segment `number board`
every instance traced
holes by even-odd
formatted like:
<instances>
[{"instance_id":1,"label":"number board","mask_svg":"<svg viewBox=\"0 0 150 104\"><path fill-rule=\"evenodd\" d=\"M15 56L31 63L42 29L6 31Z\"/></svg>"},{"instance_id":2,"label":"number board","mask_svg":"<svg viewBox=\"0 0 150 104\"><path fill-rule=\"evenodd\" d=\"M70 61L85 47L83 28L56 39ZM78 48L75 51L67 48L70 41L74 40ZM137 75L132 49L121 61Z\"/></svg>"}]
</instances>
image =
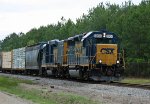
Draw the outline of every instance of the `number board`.
<instances>
[{"instance_id":1,"label":"number board","mask_svg":"<svg viewBox=\"0 0 150 104\"><path fill-rule=\"evenodd\" d=\"M106 38L113 38L113 35L106 35Z\"/></svg>"},{"instance_id":2,"label":"number board","mask_svg":"<svg viewBox=\"0 0 150 104\"><path fill-rule=\"evenodd\" d=\"M94 34L94 38L102 38L102 34Z\"/></svg>"}]
</instances>

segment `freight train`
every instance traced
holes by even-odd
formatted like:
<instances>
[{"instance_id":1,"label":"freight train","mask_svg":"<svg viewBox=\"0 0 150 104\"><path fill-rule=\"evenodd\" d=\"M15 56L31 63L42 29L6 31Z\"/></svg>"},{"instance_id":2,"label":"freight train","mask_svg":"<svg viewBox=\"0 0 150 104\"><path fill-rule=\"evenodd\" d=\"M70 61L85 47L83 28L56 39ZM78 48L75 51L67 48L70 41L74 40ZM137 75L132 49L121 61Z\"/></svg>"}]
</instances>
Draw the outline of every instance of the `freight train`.
<instances>
[{"instance_id":1,"label":"freight train","mask_svg":"<svg viewBox=\"0 0 150 104\"><path fill-rule=\"evenodd\" d=\"M125 67L124 55L124 51L120 49L120 43L119 39L115 33L106 31L92 31L87 33L76 35L67 39L63 40L58 40L58 39L47 41L49 42L41 42L37 44L32 45L21 48L15 49L9 52L1 52L0 57L0 65L2 72L21 73L30 74L30 75L34 74L42 76L46 76L48 74L56 77L69 78L74 77L80 79L88 80L89 79L99 81L113 81L120 80L123 74Z\"/></svg>"}]
</instances>

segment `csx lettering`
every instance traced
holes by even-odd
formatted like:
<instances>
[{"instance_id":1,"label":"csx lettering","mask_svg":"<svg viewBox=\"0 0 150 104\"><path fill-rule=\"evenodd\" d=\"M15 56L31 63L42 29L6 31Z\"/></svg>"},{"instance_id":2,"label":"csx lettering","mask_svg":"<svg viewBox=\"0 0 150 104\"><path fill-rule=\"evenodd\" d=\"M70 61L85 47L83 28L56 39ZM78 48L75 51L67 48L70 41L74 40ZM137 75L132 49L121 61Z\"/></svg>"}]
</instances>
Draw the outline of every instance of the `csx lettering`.
<instances>
[{"instance_id":1,"label":"csx lettering","mask_svg":"<svg viewBox=\"0 0 150 104\"><path fill-rule=\"evenodd\" d=\"M102 48L100 52L103 54L113 54L113 53L115 49L113 48Z\"/></svg>"}]
</instances>

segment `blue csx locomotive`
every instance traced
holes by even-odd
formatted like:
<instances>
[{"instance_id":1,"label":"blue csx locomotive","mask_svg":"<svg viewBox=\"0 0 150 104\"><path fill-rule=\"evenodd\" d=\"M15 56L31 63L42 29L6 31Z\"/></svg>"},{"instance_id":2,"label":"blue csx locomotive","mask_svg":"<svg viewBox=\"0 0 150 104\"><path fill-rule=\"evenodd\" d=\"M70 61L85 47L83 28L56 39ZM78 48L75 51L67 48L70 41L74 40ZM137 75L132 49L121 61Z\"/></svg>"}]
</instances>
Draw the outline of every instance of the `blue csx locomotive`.
<instances>
[{"instance_id":1,"label":"blue csx locomotive","mask_svg":"<svg viewBox=\"0 0 150 104\"><path fill-rule=\"evenodd\" d=\"M25 61L24 67L20 70L17 70L20 68L13 68L12 67L11 72L18 71L24 72L27 74L34 74L45 75L50 74L57 77L65 77L67 78L74 77L82 79L89 79L107 81L112 81L119 80L121 77L124 71L125 66L124 55L124 51L119 49L119 40L115 33L110 32L106 31L93 31L84 34L76 35L73 37L69 37L68 39L62 40L61 41L57 39L46 42L42 42L34 45L25 47L24 51L25 55L23 60ZM7 69L7 68L3 68L2 71L8 70ZM14 63L16 62L11 62Z\"/></svg>"}]
</instances>

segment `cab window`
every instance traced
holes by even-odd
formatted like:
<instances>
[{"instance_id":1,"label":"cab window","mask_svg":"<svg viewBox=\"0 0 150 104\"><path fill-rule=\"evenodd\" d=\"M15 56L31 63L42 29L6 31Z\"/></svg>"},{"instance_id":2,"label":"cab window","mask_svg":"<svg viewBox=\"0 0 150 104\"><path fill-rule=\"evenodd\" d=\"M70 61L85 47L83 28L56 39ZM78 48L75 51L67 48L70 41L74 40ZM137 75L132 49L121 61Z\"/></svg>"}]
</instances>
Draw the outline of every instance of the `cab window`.
<instances>
[{"instance_id":1,"label":"cab window","mask_svg":"<svg viewBox=\"0 0 150 104\"><path fill-rule=\"evenodd\" d=\"M96 44L116 44L117 42L112 38L95 38L96 42Z\"/></svg>"}]
</instances>

